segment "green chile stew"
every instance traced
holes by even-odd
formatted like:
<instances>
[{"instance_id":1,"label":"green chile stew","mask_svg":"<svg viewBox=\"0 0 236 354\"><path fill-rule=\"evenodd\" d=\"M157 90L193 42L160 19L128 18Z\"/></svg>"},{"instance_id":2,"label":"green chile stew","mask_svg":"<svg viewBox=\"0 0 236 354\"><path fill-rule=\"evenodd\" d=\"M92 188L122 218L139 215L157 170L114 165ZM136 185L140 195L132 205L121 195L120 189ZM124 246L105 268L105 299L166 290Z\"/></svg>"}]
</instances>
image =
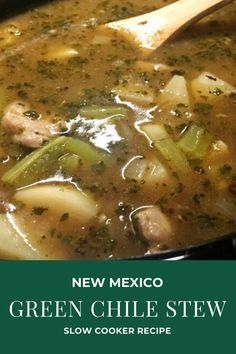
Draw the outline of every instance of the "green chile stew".
<instances>
[{"instance_id":1,"label":"green chile stew","mask_svg":"<svg viewBox=\"0 0 236 354\"><path fill-rule=\"evenodd\" d=\"M98 25L155 10L174 1L159 0L112 0L108 1L88 0L60 0L31 10L0 23L0 178L0 258L21 259L107 259L137 256L196 245L234 231L236 227L236 84L235 71L236 61L235 4L230 5L201 21L173 42L163 47L149 59L143 59L137 49L116 34L97 32Z\"/></svg>"}]
</instances>

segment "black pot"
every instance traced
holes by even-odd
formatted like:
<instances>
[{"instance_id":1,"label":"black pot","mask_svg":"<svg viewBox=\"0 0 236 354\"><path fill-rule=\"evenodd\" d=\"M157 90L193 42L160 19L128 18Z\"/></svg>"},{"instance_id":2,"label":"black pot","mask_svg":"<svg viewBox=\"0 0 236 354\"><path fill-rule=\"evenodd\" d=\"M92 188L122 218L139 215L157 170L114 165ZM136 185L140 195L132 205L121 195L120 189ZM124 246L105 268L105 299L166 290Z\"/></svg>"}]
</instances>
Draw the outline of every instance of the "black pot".
<instances>
[{"instance_id":1,"label":"black pot","mask_svg":"<svg viewBox=\"0 0 236 354\"><path fill-rule=\"evenodd\" d=\"M42 4L50 1L48 0L0 0L0 17L3 18L16 14L23 11L31 6L32 6L35 4Z\"/></svg>"},{"instance_id":2,"label":"black pot","mask_svg":"<svg viewBox=\"0 0 236 354\"><path fill-rule=\"evenodd\" d=\"M236 233L234 233L229 235L223 236L210 242L205 243L200 245L194 246L179 250L168 251L155 254L138 258L136 259L153 260L236 260Z\"/></svg>"},{"instance_id":3,"label":"black pot","mask_svg":"<svg viewBox=\"0 0 236 354\"><path fill-rule=\"evenodd\" d=\"M188 259L197 260L220 259L225 260L236 259L236 231L235 233L221 237L210 242L205 243L197 246L189 247L185 249L162 252L148 256L132 258L132 260L142 259L151 260L179 260ZM0 16L2 19L16 14L22 12L28 8L38 4L42 4L53 0L0 0Z\"/></svg>"}]
</instances>

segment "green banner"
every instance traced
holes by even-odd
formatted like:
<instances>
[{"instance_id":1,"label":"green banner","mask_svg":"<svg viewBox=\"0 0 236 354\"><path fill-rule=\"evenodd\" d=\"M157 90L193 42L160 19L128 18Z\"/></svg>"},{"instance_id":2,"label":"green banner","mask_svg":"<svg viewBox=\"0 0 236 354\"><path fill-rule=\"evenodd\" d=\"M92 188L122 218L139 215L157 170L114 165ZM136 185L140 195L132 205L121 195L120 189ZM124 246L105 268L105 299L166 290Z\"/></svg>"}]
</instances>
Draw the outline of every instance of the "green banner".
<instances>
[{"instance_id":1,"label":"green banner","mask_svg":"<svg viewBox=\"0 0 236 354\"><path fill-rule=\"evenodd\" d=\"M0 265L1 282L0 303L0 324L1 352L5 354L22 353L120 353L153 351L159 353L223 353L231 353L235 347L236 289L236 262L168 262L144 261L80 262L12 262L2 261Z\"/></svg>"}]
</instances>

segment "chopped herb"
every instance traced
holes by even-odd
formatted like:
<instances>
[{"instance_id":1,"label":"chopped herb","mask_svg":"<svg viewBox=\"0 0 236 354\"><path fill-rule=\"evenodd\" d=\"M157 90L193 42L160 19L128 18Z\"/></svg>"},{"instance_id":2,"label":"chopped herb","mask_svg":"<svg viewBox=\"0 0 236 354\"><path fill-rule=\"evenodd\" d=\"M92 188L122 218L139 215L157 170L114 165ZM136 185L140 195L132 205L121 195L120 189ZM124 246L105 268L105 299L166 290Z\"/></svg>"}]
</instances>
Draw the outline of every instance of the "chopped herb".
<instances>
[{"instance_id":1,"label":"chopped herb","mask_svg":"<svg viewBox=\"0 0 236 354\"><path fill-rule=\"evenodd\" d=\"M216 88L212 91L211 92L212 94L216 96L219 96L223 94L223 91L221 90L222 89Z\"/></svg>"},{"instance_id":2,"label":"chopped herb","mask_svg":"<svg viewBox=\"0 0 236 354\"><path fill-rule=\"evenodd\" d=\"M140 186L137 182L138 181L132 180L133 184L132 187L129 188L129 193L135 194L139 192L141 187Z\"/></svg>"},{"instance_id":3,"label":"chopped herb","mask_svg":"<svg viewBox=\"0 0 236 354\"><path fill-rule=\"evenodd\" d=\"M28 111L24 112L24 114L25 116L30 118L31 119L37 119L41 116L35 111Z\"/></svg>"},{"instance_id":4,"label":"chopped herb","mask_svg":"<svg viewBox=\"0 0 236 354\"><path fill-rule=\"evenodd\" d=\"M228 165L229 164L225 164L220 168L220 172L222 175L226 175L230 173L231 173L232 169L232 166Z\"/></svg>"},{"instance_id":5,"label":"chopped herb","mask_svg":"<svg viewBox=\"0 0 236 354\"><path fill-rule=\"evenodd\" d=\"M204 181L203 179L202 186L206 189L210 189L211 187L211 181L209 179L205 179Z\"/></svg>"},{"instance_id":6,"label":"chopped herb","mask_svg":"<svg viewBox=\"0 0 236 354\"><path fill-rule=\"evenodd\" d=\"M38 216L41 216L44 212L48 210L47 208L34 207L33 209L32 207L32 213Z\"/></svg>"},{"instance_id":7,"label":"chopped herb","mask_svg":"<svg viewBox=\"0 0 236 354\"><path fill-rule=\"evenodd\" d=\"M173 171L172 174L172 175L175 179L179 180L179 176L177 172Z\"/></svg>"},{"instance_id":8,"label":"chopped herb","mask_svg":"<svg viewBox=\"0 0 236 354\"><path fill-rule=\"evenodd\" d=\"M68 60L68 64L73 64L81 66L85 64L88 64L89 62L90 61L86 58L76 56L76 57L71 58Z\"/></svg>"},{"instance_id":9,"label":"chopped herb","mask_svg":"<svg viewBox=\"0 0 236 354\"><path fill-rule=\"evenodd\" d=\"M173 192L170 193L171 196L176 196L174 195L178 194L182 193L184 189L184 186L180 181L174 188Z\"/></svg>"},{"instance_id":10,"label":"chopped herb","mask_svg":"<svg viewBox=\"0 0 236 354\"><path fill-rule=\"evenodd\" d=\"M106 236L110 235L109 234L107 225L103 225L100 227L91 226L89 229L89 235L92 237L98 238Z\"/></svg>"},{"instance_id":11,"label":"chopped herb","mask_svg":"<svg viewBox=\"0 0 236 354\"><path fill-rule=\"evenodd\" d=\"M229 192L234 195L236 195L236 178L233 178L230 184L229 185Z\"/></svg>"},{"instance_id":12,"label":"chopped herb","mask_svg":"<svg viewBox=\"0 0 236 354\"><path fill-rule=\"evenodd\" d=\"M168 200L165 198L164 197L160 198L159 200L157 200L155 204L158 205L162 212L165 213L168 211Z\"/></svg>"},{"instance_id":13,"label":"chopped herb","mask_svg":"<svg viewBox=\"0 0 236 354\"><path fill-rule=\"evenodd\" d=\"M198 215L197 218L198 221L201 222L202 226L202 228L212 228L216 226L216 224L217 218L209 215L208 214L204 214L202 215Z\"/></svg>"},{"instance_id":14,"label":"chopped herb","mask_svg":"<svg viewBox=\"0 0 236 354\"><path fill-rule=\"evenodd\" d=\"M72 119L78 116L80 108L81 108L81 103L76 101L77 102L73 101L72 102L68 102L64 103L63 107L62 108L62 114L66 114L65 115L67 119Z\"/></svg>"},{"instance_id":15,"label":"chopped herb","mask_svg":"<svg viewBox=\"0 0 236 354\"><path fill-rule=\"evenodd\" d=\"M201 115L208 115L211 111L213 108L213 106L212 105L207 103L199 102L194 105L194 112Z\"/></svg>"},{"instance_id":16,"label":"chopped herb","mask_svg":"<svg viewBox=\"0 0 236 354\"><path fill-rule=\"evenodd\" d=\"M106 168L106 164L102 161L97 164L92 165L92 170L98 174L103 174L105 172Z\"/></svg>"},{"instance_id":17,"label":"chopped herb","mask_svg":"<svg viewBox=\"0 0 236 354\"><path fill-rule=\"evenodd\" d=\"M17 93L20 98L27 98L28 97L28 93L26 91L22 90L19 90L21 91L17 91L19 92Z\"/></svg>"},{"instance_id":18,"label":"chopped herb","mask_svg":"<svg viewBox=\"0 0 236 354\"><path fill-rule=\"evenodd\" d=\"M84 187L89 190L93 193L97 195L99 197L104 197L108 192L108 190L102 186L98 184L93 184L93 185L89 187Z\"/></svg>"},{"instance_id":19,"label":"chopped herb","mask_svg":"<svg viewBox=\"0 0 236 354\"><path fill-rule=\"evenodd\" d=\"M176 66L186 63L190 63L191 61L190 57L185 55L182 55L177 57L175 56L169 56L166 61L166 64L170 66Z\"/></svg>"},{"instance_id":20,"label":"chopped herb","mask_svg":"<svg viewBox=\"0 0 236 354\"><path fill-rule=\"evenodd\" d=\"M63 222L69 219L69 213L65 213L61 216L60 221L61 222Z\"/></svg>"},{"instance_id":21,"label":"chopped herb","mask_svg":"<svg viewBox=\"0 0 236 354\"><path fill-rule=\"evenodd\" d=\"M176 109L172 111L175 117L180 118L182 116L182 112L178 109Z\"/></svg>"},{"instance_id":22,"label":"chopped herb","mask_svg":"<svg viewBox=\"0 0 236 354\"><path fill-rule=\"evenodd\" d=\"M173 127L172 129L171 125L167 124L164 124L164 127L167 133L169 134L173 134Z\"/></svg>"},{"instance_id":23,"label":"chopped herb","mask_svg":"<svg viewBox=\"0 0 236 354\"><path fill-rule=\"evenodd\" d=\"M236 93L235 92L231 92L229 96L229 98L231 98L235 99L236 97Z\"/></svg>"},{"instance_id":24,"label":"chopped herb","mask_svg":"<svg viewBox=\"0 0 236 354\"><path fill-rule=\"evenodd\" d=\"M196 204L200 205L201 204L201 200L206 196L203 194L196 194L193 196L193 200Z\"/></svg>"},{"instance_id":25,"label":"chopped herb","mask_svg":"<svg viewBox=\"0 0 236 354\"><path fill-rule=\"evenodd\" d=\"M57 78L58 76L57 65L56 61L52 61L40 60L37 63L37 72L43 76L44 77L52 80Z\"/></svg>"}]
</instances>

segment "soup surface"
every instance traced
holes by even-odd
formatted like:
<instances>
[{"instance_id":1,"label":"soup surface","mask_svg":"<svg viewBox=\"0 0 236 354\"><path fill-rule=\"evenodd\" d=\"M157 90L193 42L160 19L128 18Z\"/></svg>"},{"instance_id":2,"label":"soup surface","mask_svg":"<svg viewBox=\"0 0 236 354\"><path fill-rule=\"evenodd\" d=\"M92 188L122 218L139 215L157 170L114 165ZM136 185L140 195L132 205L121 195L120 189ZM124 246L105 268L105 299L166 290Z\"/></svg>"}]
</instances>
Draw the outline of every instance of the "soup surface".
<instances>
[{"instance_id":1,"label":"soup surface","mask_svg":"<svg viewBox=\"0 0 236 354\"><path fill-rule=\"evenodd\" d=\"M230 5L199 22L173 42L165 45L149 58L144 58L139 49L115 33L106 33L98 29L98 25L155 10L174 1L164 0L79 0L55 1L3 22L0 26L0 103L1 118L0 139L0 254L2 258L23 259L104 259L136 256L199 244L234 231L236 227L236 79L236 39L235 26L236 4Z\"/></svg>"}]
</instances>

